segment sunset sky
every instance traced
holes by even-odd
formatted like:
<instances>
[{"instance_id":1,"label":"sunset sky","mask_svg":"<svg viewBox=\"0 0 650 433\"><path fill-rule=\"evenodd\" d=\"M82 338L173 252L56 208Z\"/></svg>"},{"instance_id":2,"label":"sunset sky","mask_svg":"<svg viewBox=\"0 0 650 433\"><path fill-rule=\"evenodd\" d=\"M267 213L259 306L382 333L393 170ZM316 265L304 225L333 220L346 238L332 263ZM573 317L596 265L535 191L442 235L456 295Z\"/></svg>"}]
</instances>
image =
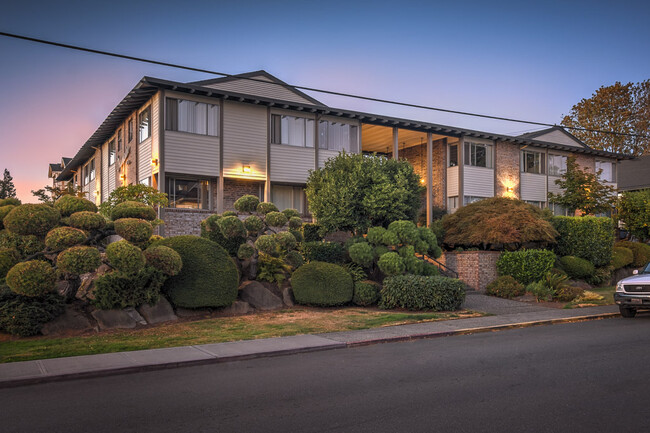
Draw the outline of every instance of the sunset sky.
<instances>
[{"instance_id":1,"label":"sunset sky","mask_svg":"<svg viewBox=\"0 0 650 433\"><path fill-rule=\"evenodd\" d=\"M555 123L579 100L590 96L598 87L619 82L637 82L650 77L650 1L560 1L554 2L497 1L486 2L384 1L251 1L157 2L35 1L3 1L0 25L2 31L230 73L263 69L289 83L446 108ZM204 80L208 75L100 56L0 37L0 169L9 168L22 201L34 201L30 191L47 185L47 163L60 161L61 156L72 156L141 77L145 75L180 81ZM501 133L520 134L536 127L311 94L329 105Z\"/></svg>"}]
</instances>

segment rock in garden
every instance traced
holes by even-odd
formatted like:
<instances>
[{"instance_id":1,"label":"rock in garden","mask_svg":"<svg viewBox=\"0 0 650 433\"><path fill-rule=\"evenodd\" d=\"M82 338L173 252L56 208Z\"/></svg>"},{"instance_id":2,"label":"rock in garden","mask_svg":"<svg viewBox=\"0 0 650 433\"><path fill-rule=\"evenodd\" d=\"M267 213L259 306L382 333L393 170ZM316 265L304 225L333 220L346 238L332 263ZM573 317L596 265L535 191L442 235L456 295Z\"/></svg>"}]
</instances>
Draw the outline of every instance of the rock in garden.
<instances>
[{"instance_id":1,"label":"rock in garden","mask_svg":"<svg viewBox=\"0 0 650 433\"><path fill-rule=\"evenodd\" d=\"M67 300L73 299L77 292L77 286L74 281L68 280L61 280L56 282L56 292Z\"/></svg>"},{"instance_id":2,"label":"rock in garden","mask_svg":"<svg viewBox=\"0 0 650 433\"><path fill-rule=\"evenodd\" d=\"M131 307L124 309L124 311L138 324L142 325L146 325L147 323L145 319L137 312L135 308Z\"/></svg>"},{"instance_id":3,"label":"rock in garden","mask_svg":"<svg viewBox=\"0 0 650 433\"><path fill-rule=\"evenodd\" d=\"M136 320L125 310L96 310L91 313L99 325L100 330L113 329L128 329L135 328L137 324Z\"/></svg>"},{"instance_id":4,"label":"rock in garden","mask_svg":"<svg viewBox=\"0 0 650 433\"><path fill-rule=\"evenodd\" d=\"M66 305L64 314L49 322L44 325L41 331L42 335L54 335L74 333L76 334L97 329L91 324L89 319L82 313L76 310L70 305Z\"/></svg>"},{"instance_id":5,"label":"rock in garden","mask_svg":"<svg viewBox=\"0 0 650 433\"><path fill-rule=\"evenodd\" d=\"M171 304L162 296L159 301L153 306L146 304L139 306L137 310L147 323L153 324L177 320L179 318L175 315Z\"/></svg>"},{"instance_id":6,"label":"rock in garden","mask_svg":"<svg viewBox=\"0 0 650 433\"><path fill-rule=\"evenodd\" d=\"M225 307L219 311L219 315L228 315L226 316L235 315L243 315L248 313L251 311L251 307L246 301L236 300L231 306Z\"/></svg>"},{"instance_id":7,"label":"rock in garden","mask_svg":"<svg viewBox=\"0 0 650 433\"><path fill-rule=\"evenodd\" d=\"M282 300L277 296L267 289L260 283L256 281L247 281L240 286L239 291L239 295L240 299L249 303L254 308L265 311L279 309L283 307Z\"/></svg>"},{"instance_id":8,"label":"rock in garden","mask_svg":"<svg viewBox=\"0 0 650 433\"><path fill-rule=\"evenodd\" d=\"M282 294L282 298L285 305L289 307L293 307L295 305L295 301L291 287L285 287L283 290Z\"/></svg>"},{"instance_id":9,"label":"rock in garden","mask_svg":"<svg viewBox=\"0 0 650 433\"><path fill-rule=\"evenodd\" d=\"M189 309L180 307L176 307L176 316L183 318L195 318L206 317L210 315L210 310L206 309Z\"/></svg>"},{"instance_id":10,"label":"rock in garden","mask_svg":"<svg viewBox=\"0 0 650 433\"><path fill-rule=\"evenodd\" d=\"M96 273L93 272L80 275L80 285L78 291L77 289L76 298L86 301L93 300L95 299L94 293L94 281L97 277Z\"/></svg>"}]
</instances>

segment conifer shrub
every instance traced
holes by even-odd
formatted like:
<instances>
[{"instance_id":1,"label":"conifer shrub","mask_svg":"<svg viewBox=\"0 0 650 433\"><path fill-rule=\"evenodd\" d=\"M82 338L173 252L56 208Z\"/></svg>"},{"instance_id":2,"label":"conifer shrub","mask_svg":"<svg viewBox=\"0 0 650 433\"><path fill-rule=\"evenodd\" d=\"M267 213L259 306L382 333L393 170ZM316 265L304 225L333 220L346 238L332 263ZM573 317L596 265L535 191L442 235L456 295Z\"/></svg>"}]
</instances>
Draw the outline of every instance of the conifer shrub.
<instances>
[{"instance_id":1,"label":"conifer shrub","mask_svg":"<svg viewBox=\"0 0 650 433\"><path fill-rule=\"evenodd\" d=\"M411 310L453 311L459 309L465 298L464 284L460 280L439 276L423 276L406 274L393 276L384 279L383 286L380 292L380 298L379 307L384 309L399 308L405 308Z\"/></svg>"},{"instance_id":2,"label":"conifer shrub","mask_svg":"<svg viewBox=\"0 0 650 433\"><path fill-rule=\"evenodd\" d=\"M274 235L260 235L255 242L255 247L261 252L268 255L273 256L278 255L279 251L279 245L277 240Z\"/></svg>"},{"instance_id":3,"label":"conifer shrub","mask_svg":"<svg viewBox=\"0 0 650 433\"><path fill-rule=\"evenodd\" d=\"M289 230L289 234L290 232L295 238L298 243L300 243L304 242L304 238L302 232L299 230Z\"/></svg>"},{"instance_id":4,"label":"conifer shrub","mask_svg":"<svg viewBox=\"0 0 650 433\"><path fill-rule=\"evenodd\" d=\"M56 282L56 274L54 268L46 262L38 260L33 260L18 263L9 270L5 278L7 286L15 293L25 296L34 297L42 296L52 291Z\"/></svg>"},{"instance_id":5,"label":"conifer shrub","mask_svg":"<svg viewBox=\"0 0 650 433\"><path fill-rule=\"evenodd\" d=\"M391 276L401 274L406 271L406 266L402 257L396 252L391 252L384 253L378 260L377 264L382 273L387 276Z\"/></svg>"},{"instance_id":6,"label":"conifer shrub","mask_svg":"<svg viewBox=\"0 0 650 433\"><path fill-rule=\"evenodd\" d=\"M13 248L0 248L0 284L3 282L8 271L15 265L19 262L20 258L18 251Z\"/></svg>"},{"instance_id":7,"label":"conifer shrub","mask_svg":"<svg viewBox=\"0 0 650 433\"><path fill-rule=\"evenodd\" d=\"M249 235L256 235L260 233L264 228L264 223L262 219L255 215L249 215L244 221L244 225Z\"/></svg>"},{"instance_id":8,"label":"conifer shrub","mask_svg":"<svg viewBox=\"0 0 650 433\"><path fill-rule=\"evenodd\" d=\"M145 266L146 259L141 249L125 240L121 240L110 244L106 247L106 255L112 267L120 271L124 274L133 275Z\"/></svg>"},{"instance_id":9,"label":"conifer shrub","mask_svg":"<svg viewBox=\"0 0 650 433\"><path fill-rule=\"evenodd\" d=\"M235 201L234 207L238 212L242 212L251 213L255 211L257 207L260 202L257 196L250 195L244 195Z\"/></svg>"},{"instance_id":10,"label":"conifer shrub","mask_svg":"<svg viewBox=\"0 0 650 433\"><path fill-rule=\"evenodd\" d=\"M369 306L376 304L379 298L379 294L381 286L375 282L367 280L365 281L358 281L354 283L354 292L352 302L357 305L362 307Z\"/></svg>"},{"instance_id":11,"label":"conifer shrub","mask_svg":"<svg viewBox=\"0 0 650 433\"><path fill-rule=\"evenodd\" d=\"M59 227L51 230L47 235L45 239L45 246L52 251L61 251L84 242L87 238L86 233L82 230L71 227Z\"/></svg>"},{"instance_id":12,"label":"conifer shrub","mask_svg":"<svg viewBox=\"0 0 650 433\"><path fill-rule=\"evenodd\" d=\"M182 260L179 254L171 248L161 245L157 245L148 248L143 252L147 265L148 265L158 270L167 276L176 276L181 270L183 265Z\"/></svg>"},{"instance_id":13,"label":"conifer shrub","mask_svg":"<svg viewBox=\"0 0 650 433\"><path fill-rule=\"evenodd\" d=\"M230 215L232 216L223 216L216 222L222 234L226 239L241 238L245 237L247 233L246 229L243 222L236 216Z\"/></svg>"},{"instance_id":14,"label":"conifer shrub","mask_svg":"<svg viewBox=\"0 0 650 433\"><path fill-rule=\"evenodd\" d=\"M615 244L616 247L623 247L632 250L634 259L633 258L632 266L637 268L646 265L650 260L650 245L644 243L638 242L624 241L620 241Z\"/></svg>"},{"instance_id":15,"label":"conifer shrub","mask_svg":"<svg viewBox=\"0 0 650 433\"><path fill-rule=\"evenodd\" d=\"M578 257L572 256L565 256L560 258L560 263L563 270L567 273L570 278L575 279L585 279L589 277L594 274L595 268L593 264L587 260Z\"/></svg>"},{"instance_id":16,"label":"conifer shrub","mask_svg":"<svg viewBox=\"0 0 650 433\"><path fill-rule=\"evenodd\" d=\"M291 267L291 268L296 269L298 268L304 264L304 259L302 255L297 251L293 250L295 251L290 251L285 255L284 262Z\"/></svg>"},{"instance_id":17,"label":"conifer shrub","mask_svg":"<svg viewBox=\"0 0 650 433\"><path fill-rule=\"evenodd\" d=\"M0 207L9 206L7 205L19 206L22 204L20 200L16 198L11 197L11 198L0 199Z\"/></svg>"},{"instance_id":18,"label":"conifer shrub","mask_svg":"<svg viewBox=\"0 0 650 433\"><path fill-rule=\"evenodd\" d=\"M634 252L628 248L624 247L614 247L612 250L612 258L610 264L615 270L631 265L634 261Z\"/></svg>"},{"instance_id":19,"label":"conifer shrub","mask_svg":"<svg viewBox=\"0 0 650 433\"><path fill-rule=\"evenodd\" d=\"M14 293L8 290L3 291L0 287L0 330L19 337L27 337L39 334L44 324L54 319L63 313L65 303L63 298L57 294L47 294L36 297L24 296Z\"/></svg>"},{"instance_id":20,"label":"conifer shrub","mask_svg":"<svg viewBox=\"0 0 650 433\"><path fill-rule=\"evenodd\" d=\"M67 249L58 254L56 262L56 265L59 270L72 275L80 275L86 273L95 271L101 264L101 259L99 251L97 248L86 246L75 246Z\"/></svg>"},{"instance_id":21,"label":"conifer shrub","mask_svg":"<svg viewBox=\"0 0 650 433\"><path fill-rule=\"evenodd\" d=\"M266 214L266 222L269 226L274 227L283 227L287 223L288 219L283 213L279 212L271 211Z\"/></svg>"},{"instance_id":22,"label":"conifer shrub","mask_svg":"<svg viewBox=\"0 0 650 433\"><path fill-rule=\"evenodd\" d=\"M349 247L348 252L350 258L353 262L366 268L371 266L374 262L374 252L372 247L369 243L365 242L361 242L353 244Z\"/></svg>"},{"instance_id":23,"label":"conifer shrub","mask_svg":"<svg viewBox=\"0 0 650 433\"><path fill-rule=\"evenodd\" d=\"M241 260L246 260L252 258L255 253L255 248L251 245L247 243L243 243L245 244L241 244L238 250L237 257Z\"/></svg>"},{"instance_id":24,"label":"conifer shrub","mask_svg":"<svg viewBox=\"0 0 650 433\"><path fill-rule=\"evenodd\" d=\"M44 204L25 204L16 207L9 212L3 220L5 228L18 235L33 235L39 237L44 237L50 230L58 225L61 217L59 211L50 205Z\"/></svg>"},{"instance_id":25,"label":"conifer shrub","mask_svg":"<svg viewBox=\"0 0 650 433\"><path fill-rule=\"evenodd\" d=\"M522 284L510 275L502 275L487 285L486 290L486 294L492 296L509 299L525 294L526 289Z\"/></svg>"},{"instance_id":26,"label":"conifer shrub","mask_svg":"<svg viewBox=\"0 0 650 433\"><path fill-rule=\"evenodd\" d=\"M344 263L345 248L340 244L335 242L327 242L315 241L313 242L304 242L301 246L301 251L307 262L315 261L333 263Z\"/></svg>"},{"instance_id":27,"label":"conifer shrub","mask_svg":"<svg viewBox=\"0 0 650 433\"><path fill-rule=\"evenodd\" d=\"M282 212L289 221L292 218L299 218L300 220L300 213L298 210L290 208L286 209L285 208ZM301 220L301 225L302 223L302 218Z\"/></svg>"},{"instance_id":28,"label":"conifer shrub","mask_svg":"<svg viewBox=\"0 0 650 433\"><path fill-rule=\"evenodd\" d=\"M273 203L269 202L261 202L257 205L256 209L257 213L264 215L268 214L270 212L278 212L278 208Z\"/></svg>"},{"instance_id":29,"label":"conifer shrub","mask_svg":"<svg viewBox=\"0 0 650 433\"><path fill-rule=\"evenodd\" d=\"M233 238L226 238L222 233L218 223L222 216L217 214L215 214L208 217L201 222L201 237L215 242L225 248L231 256L236 256L239 246L246 241L245 236L237 236Z\"/></svg>"},{"instance_id":30,"label":"conifer shrub","mask_svg":"<svg viewBox=\"0 0 650 433\"><path fill-rule=\"evenodd\" d=\"M144 304L148 304L152 305L159 301L161 288L166 278L162 272L152 267L148 266L141 269L135 274L128 274L118 271L111 272L98 277L95 281L95 287L93 305L100 309L121 309L129 307L137 307Z\"/></svg>"},{"instance_id":31,"label":"conifer shrub","mask_svg":"<svg viewBox=\"0 0 650 433\"><path fill-rule=\"evenodd\" d=\"M98 210L96 205L92 202L84 198L71 195L63 195L54 203L54 207L59 210L62 217L68 217L74 213L83 211L87 211L95 213Z\"/></svg>"},{"instance_id":32,"label":"conifer shrub","mask_svg":"<svg viewBox=\"0 0 650 433\"><path fill-rule=\"evenodd\" d=\"M330 263L313 261L303 265L292 274L291 282L294 295L297 303L306 305L323 306L333 306L345 304L351 301L353 296L353 281L351 276L343 267Z\"/></svg>"},{"instance_id":33,"label":"conifer shrub","mask_svg":"<svg viewBox=\"0 0 650 433\"><path fill-rule=\"evenodd\" d=\"M307 223L303 225L303 232L304 242L315 242L322 241L323 237L321 234L322 227L318 224L314 223Z\"/></svg>"},{"instance_id":34,"label":"conifer shrub","mask_svg":"<svg viewBox=\"0 0 650 433\"><path fill-rule=\"evenodd\" d=\"M289 218L289 228L293 230L296 230L302 227L303 223L302 219L298 216L293 216Z\"/></svg>"},{"instance_id":35,"label":"conifer shrub","mask_svg":"<svg viewBox=\"0 0 650 433\"><path fill-rule=\"evenodd\" d=\"M297 244L296 238L289 232L285 231L275 234L274 236L279 247L282 252L287 252L296 248Z\"/></svg>"},{"instance_id":36,"label":"conifer shrub","mask_svg":"<svg viewBox=\"0 0 650 433\"><path fill-rule=\"evenodd\" d=\"M3 220L9 213L9 212L17 206L14 205L7 205L0 207L0 230L4 229L4 225Z\"/></svg>"},{"instance_id":37,"label":"conifer shrub","mask_svg":"<svg viewBox=\"0 0 650 433\"><path fill-rule=\"evenodd\" d=\"M0 233L0 248L11 248L17 250L22 260L23 259L45 249L44 243L37 237L33 235L28 235L24 236L18 235L7 230L2 230Z\"/></svg>"},{"instance_id":38,"label":"conifer shrub","mask_svg":"<svg viewBox=\"0 0 650 433\"><path fill-rule=\"evenodd\" d=\"M80 229L89 231L92 230L99 230L105 227L106 223L105 218L100 214L95 212L85 211L81 211L70 215L68 221L70 226Z\"/></svg>"},{"instance_id":39,"label":"conifer shrub","mask_svg":"<svg viewBox=\"0 0 650 433\"><path fill-rule=\"evenodd\" d=\"M153 227L149 222L143 219L133 218L122 218L114 221L115 232L124 239L135 244L140 244L145 242L153 235Z\"/></svg>"},{"instance_id":40,"label":"conifer shrub","mask_svg":"<svg viewBox=\"0 0 650 433\"><path fill-rule=\"evenodd\" d=\"M144 203L136 201L125 201L118 204L113 207L110 213L110 218L114 221L125 218L133 218L142 219L148 221L154 221L157 217L156 211L150 206Z\"/></svg>"}]
</instances>

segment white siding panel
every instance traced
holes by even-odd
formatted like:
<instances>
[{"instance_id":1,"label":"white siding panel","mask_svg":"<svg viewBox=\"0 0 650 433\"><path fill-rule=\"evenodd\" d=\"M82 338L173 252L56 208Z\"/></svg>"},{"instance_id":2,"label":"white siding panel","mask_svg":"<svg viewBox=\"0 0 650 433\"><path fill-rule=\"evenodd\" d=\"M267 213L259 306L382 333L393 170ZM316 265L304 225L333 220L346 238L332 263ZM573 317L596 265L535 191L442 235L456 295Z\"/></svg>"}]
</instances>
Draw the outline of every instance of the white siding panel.
<instances>
[{"instance_id":1,"label":"white siding panel","mask_svg":"<svg viewBox=\"0 0 650 433\"><path fill-rule=\"evenodd\" d=\"M447 167L447 196L449 197L458 196L459 194L459 166L453 167Z\"/></svg>"},{"instance_id":2,"label":"white siding panel","mask_svg":"<svg viewBox=\"0 0 650 433\"><path fill-rule=\"evenodd\" d=\"M486 168L470 166L464 166L464 195L467 196L490 197L494 197L494 170Z\"/></svg>"},{"instance_id":3,"label":"white siding panel","mask_svg":"<svg viewBox=\"0 0 650 433\"><path fill-rule=\"evenodd\" d=\"M266 175L267 135L267 111L265 107L226 101L223 108L223 141L224 145L223 154L223 162L224 176L242 176L242 165L251 165L251 171L250 178L265 179Z\"/></svg>"},{"instance_id":4,"label":"white siding panel","mask_svg":"<svg viewBox=\"0 0 650 433\"><path fill-rule=\"evenodd\" d=\"M152 175L152 170L151 164L152 156L152 139L150 138L143 142L138 145L137 166L138 164L138 182Z\"/></svg>"},{"instance_id":5,"label":"white siding panel","mask_svg":"<svg viewBox=\"0 0 650 433\"><path fill-rule=\"evenodd\" d=\"M272 83L270 79L264 76L255 76L254 79L268 81L268 84L263 82L240 79L206 85L204 87L239 93L264 97L299 103L310 104L314 103L296 93L280 85Z\"/></svg>"},{"instance_id":6,"label":"white siding panel","mask_svg":"<svg viewBox=\"0 0 650 433\"><path fill-rule=\"evenodd\" d=\"M92 181L91 180L87 186L87 199L95 203L95 199L96 195L95 196L96 186L96 179Z\"/></svg>"},{"instance_id":7,"label":"white siding panel","mask_svg":"<svg viewBox=\"0 0 650 433\"><path fill-rule=\"evenodd\" d=\"M527 173L520 173L520 177L521 199L523 200L547 202L547 179L546 175L542 175Z\"/></svg>"},{"instance_id":8,"label":"white siding panel","mask_svg":"<svg viewBox=\"0 0 650 433\"><path fill-rule=\"evenodd\" d=\"M199 135L172 131L165 131L164 163L166 172L175 173L191 174L214 177L219 175L219 138L210 136Z\"/></svg>"},{"instance_id":9,"label":"white siding panel","mask_svg":"<svg viewBox=\"0 0 650 433\"><path fill-rule=\"evenodd\" d=\"M301 183L305 183L309 174L309 170L313 170L315 165L315 150L312 148L302 148L284 145L271 145L271 157L270 162L271 166L270 175L271 181L280 182Z\"/></svg>"},{"instance_id":10,"label":"white siding panel","mask_svg":"<svg viewBox=\"0 0 650 433\"><path fill-rule=\"evenodd\" d=\"M337 156L339 152L330 150L319 149L318 154L318 158L319 162L318 166L319 168L324 167L325 162L329 159Z\"/></svg>"},{"instance_id":11,"label":"white siding panel","mask_svg":"<svg viewBox=\"0 0 650 433\"><path fill-rule=\"evenodd\" d=\"M116 171L117 163L115 164L109 168L108 173L108 194L109 195L105 196L105 200L107 199L111 192L115 190L117 186L116 185Z\"/></svg>"},{"instance_id":12,"label":"white siding panel","mask_svg":"<svg viewBox=\"0 0 650 433\"><path fill-rule=\"evenodd\" d=\"M555 143L583 148L581 144L573 139L569 136L558 130L555 130L548 133L535 137L535 140L545 141Z\"/></svg>"},{"instance_id":13,"label":"white siding panel","mask_svg":"<svg viewBox=\"0 0 650 433\"><path fill-rule=\"evenodd\" d=\"M106 201L110 192L109 189L109 184L108 149L109 147L107 142L101 148L102 155L101 160L102 160L101 169L101 178L102 200Z\"/></svg>"}]
</instances>

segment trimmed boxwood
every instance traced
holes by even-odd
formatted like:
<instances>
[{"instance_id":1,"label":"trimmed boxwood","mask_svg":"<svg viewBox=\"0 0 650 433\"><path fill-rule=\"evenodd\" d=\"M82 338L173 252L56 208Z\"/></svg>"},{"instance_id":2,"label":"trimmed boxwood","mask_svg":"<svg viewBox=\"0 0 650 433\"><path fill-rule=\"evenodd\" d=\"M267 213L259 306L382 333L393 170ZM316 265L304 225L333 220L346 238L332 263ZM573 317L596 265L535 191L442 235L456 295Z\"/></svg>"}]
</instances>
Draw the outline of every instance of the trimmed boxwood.
<instances>
[{"instance_id":1,"label":"trimmed boxwood","mask_svg":"<svg viewBox=\"0 0 650 433\"><path fill-rule=\"evenodd\" d=\"M611 218L586 216L580 217L557 216L552 218L551 222L553 226L559 234L557 239L556 250L557 254L561 256L575 256L589 261L595 266L604 266L610 263L614 238L614 227Z\"/></svg>"},{"instance_id":2,"label":"trimmed boxwood","mask_svg":"<svg viewBox=\"0 0 650 433\"><path fill-rule=\"evenodd\" d=\"M504 275L499 277L487 285L486 290L486 294L492 296L509 299L519 296L524 295L526 290L523 285L510 275Z\"/></svg>"},{"instance_id":3,"label":"trimmed boxwood","mask_svg":"<svg viewBox=\"0 0 650 433\"><path fill-rule=\"evenodd\" d=\"M183 235L164 239L154 244L167 246L178 252L181 257L183 264L181 272L177 275L168 279L163 286L163 291L175 306L187 308L222 307L231 305L237 298L239 278L237 268L225 249L218 244L207 239L189 235Z\"/></svg>"},{"instance_id":4,"label":"trimmed boxwood","mask_svg":"<svg viewBox=\"0 0 650 433\"><path fill-rule=\"evenodd\" d=\"M183 263L179 254L171 248L161 245L158 245L147 248L144 252L144 256L148 265L160 271L165 275L169 276L173 276L178 274L182 268Z\"/></svg>"},{"instance_id":5,"label":"trimmed boxwood","mask_svg":"<svg viewBox=\"0 0 650 433\"><path fill-rule=\"evenodd\" d=\"M128 241L136 244L145 242L153 235L153 227L149 222L143 219L131 218L123 218L115 221L114 224L115 230L117 234Z\"/></svg>"},{"instance_id":6,"label":"trimmed boxwood","mask_svg":"<svg viewBox=\"0 0 650 433\"><path fill-rule=\"evenodd\" d=\"M612 259L610 264L615 270L631 265L634 261L634 252L628 248L622 247L614 247L612 251Z\"/></svg>"},{"instance_id":7,"label":"trimmed boxwood","mask_svg":"<svg viewBox=\"0 0 650 433\"><path fill-rule=\"evenodd\" d=\"M251 195L244 195L235 201L234 206L235 209L240 212L245 212L250 213L256 210L259 203L259 198L255 196Z\"/></svg>"},{"instance_id":8,"label":"trimmed boxwood","mask_svg":"<svg viewBox=\"0 0 650 433\"><path fill-rule=\"evenodd\" d=\"M97 248L86 246L76 246L67 249L58 254L56 262L57 267L59 270L70 274L77 275L95 271L101 264L101 259L100 254Z\"/></svg>"},{"instance_id":9,"label":"trimmed boxwood","mask_svg":"<svg viewBox=\"0 0 650 433\"><path fill-rule=\"evenodd\" d=\"M266 214L265 219L267 224L272 227L283 227L288 221L287 217L283 213L279 212L271 211Z\"/></svg>"},{"instance_id":10,"label":"trimmed boxwood","mask_svg":"<svg viewBox=\"0 0 650 433\"><path fill-rule=\"evenodd\" d=\"M53 267L49 263L38 260L32 260L18 263L9 270L6 276L6 283L12 291L18 294L32 297L41 296L53 290L56 282L56 273Z\"/></svg>"},{"instance_id":11,"label":"trimmed boxwood","mask_svg":"<svg viewBox=\"0 0 650 433\"><path fill-rule=\"evenodd\" d=\"M632 250L633 254L633 259L632 266L638 268L646 265L650 260L650 245L639 242L623 241L618 241L615 246L618 247L623 247Z\"/></svg>"},{"instance_id":12,"label":"trimmed boxwood","mask_svg":"<svg viewBox=\"0 0 650 433\"><path fill-rule=\"evenodd\" d=\"M354 292L352 302L359 306L369 306L373 305L378 301L380 292L381 286L375 282L367 280L363 281L359 281L354 284Z\"/></svg>"},{"instance_id":13,"label":"trimmed boxwood","mask_svg":"<svg viewBox=\"0 0 650 433\"><path fill-rule=\"evenodd\" d=\"M51 230L47 235L45 239L45 246L52 251L61 251L68 248L82 243L88 238L84 231L77 228L69 227L59 227Z\"/></svg>"},{"instance_id":14,"label":"trimmed boxwood","mask_svg":"<svg viewBox=\"0 0 650 433\"><path fill-rule=\"evenodd\" d=\"M132 201L125 201L114 206L110 216L113 221L124 218L136 218L151 221L155 220L157 217L156 211L150 206L140 202Z\"/></svg>"},{"instance_id":15,"label":"trimmed boxwood","mask_svg":"<svg viewBox=\"0 0 650 433\"><path fill-rule=\"evenodd\" d=\"M593 275L595 271L595 268L593 264L586 260L578 257L572 256L564 256L559 260L563 270L565 271L570 278L577 279L584 279L589 277Z\"/></svg>"},{"instance_id":16,"label":"trimmed boxwood","mask_svg":"<svg viewBox=\"0 0 650 433\"><path fill-rule=\"evenodd\" d=\"M214 214L201 221L201 237L217 243L227 250L231 256L236 256L239 246L247 240L244 236L237 236L233 238L226 238L222 233L218 223L222 216L217 214Z\"/></svg>"},{"instance_id":17,"label":"trimmed boxwood","mask_svg":"<svg viewBox=\"0 0 650 433\"><path fill-rule=\"evenodd\" d=\"M8 215L10 211L16 207L15 205L8 205L0 207L0 230L4 229L4 225L3 220L6 215Z\"/></svg>"},{"instance_id":18,"label":"trimmed boxwood","mask_svg":"<svg viewBox=\"0 0 650 433\"><path fill-rule=\"evenodd\" d=\"M63 298L56 294L48 294L37 297L29 297L20 295L7 290L3 291L0 287L0 331L21 337L26 337L39 334L44 324L54 319L63 313L65 303Z\"/></svg>"},{"instance_id":19,"label":"trimmed boxwood","mask_svg":"<svg viewBox=\"0 0 650 433\"><path fill-rule=\"evenodd\" d=\"M339 265L323 262L313 261L300 267L292 274L291 283L295 299L297 303L306 305L325 306L333 306L345 304L351 301L353 296L353 281L351 276L346 269Z\"/></svg>"},{"instance_id":20,"label":"trimmed boxwood","mask_svg":"<svg viewBox=\"0 0 650 433\"><path fill-rule=\"evenodd\" d=\"M138 274L132 275L125 274L119 271L112 272L98 277L95 281L95 287L93 305L101 309L121 309L129 307L137 307L144 304L154 304L159 300L160 294L160 290L166 278L163 273L158 270L148 266L139 270Z\"/></svg>"},{"instance_id":21,"label":"trimmed boxwood","mask_svg":"<svg viewBox=\"0 0 650 433\"><path fill-rule=\"evenodd\" d=\"M25 204L16 207L10 211L3 220L5 228L18 235L34 235L39 237L43 237L53 228L57 226L60 220L61 216L58 210L49 205L43 204Z\"/></svg>"},{"instance_id":22,"label":"trimmed boxwood","mask_svg":"<svg viewBox=\"0 0 650 433\"><path fill-rule=\"evenodd\" d=\"M355 263L364 267L370 267L374 262L374 252L372 246L366 242L360 242L354 244L349 247L348 253L351 260Z\"/></svg>"},{"instance_id":23,"label":"trimmed boxwood","mask_svg":"<svg viewBox=\"0 0 650 433\"><path fill-rule=\"evenodd\" d=\"M125 240L122 240L109 244L106 249L106 255L112 267L126 274L134 274L144 267L146 260L141 249Z\"/></svg>"},{"instance_id":24,"label":"trimmed boxwood","mask_svg":"<svg viewBox=\"0 0 650 433\"><path fill-rule=\"evenodd\" d=\"M340 244L335 242L326 242L316 241L314 242L304 242L301 246L301 251L307 262L315 261L319 261L333 263L344 263L345 248Z\"/></svg>"},{"instance_id":25,"label":"trimmed boxwood","mask_svg":"<svg viewBox=\"0 0 650 433\"><path fill-rule=\"evenodd\" d=\"M62 217L68 217L74 213L82 211L97 212L97 206L92 202L84 198L71 195L63 195L54 203L54 207L58 209Z\"/></svg>"},{"instance_id":26,"label":"trimmed boxwood","mask_svg":"<svg viewBox=\"0 0 650 433\"><path fill-rule=\"evenodd\" d=\"M0 248L0 283L4 281L5 276L10 269L19 262L20 258L18 251L12 248Z\"/></svg>"},{"instance_id":27,"label":"trimmed boxwood","mask_svg":"<svg viewBox=\"0 0 650 433\"><path fill-rule=\"evenodd\" d=\"M465 298L465 292L464 285L460 280L439 276L398 275L390 277L384 279L383 286L380 292L380 298L379 307L384 309L401 308L412 310L423 310L428 309L438 311L450 311L459 309Z\"/></svg>"},{"instance_id":28,"label":"trimmed boxwood","mask_svg":"<svg viewBox=\"0 0 650 433\"><path fill-rule=\"evenodd\" d=\"M68 222L73 227L84 230L98 230L104 228L106 224L106 220L104 218L101 214L95 212L85 211L81 211L70 215Z\"/></svg>"},{"instance_id":29,"label":"trimmed boxwood","mask_svg":"<svg viewBox=\"0 0 650 433\"><path fill-rule=\"evenodd\" d=\"M497 262L497 269L499 276L510 275L521 284L526 285L539 280L553 267L555 260L555 255L552 251L544 250L520 250L522 251L503 252Z\"/></svg>"}]
</instances>

